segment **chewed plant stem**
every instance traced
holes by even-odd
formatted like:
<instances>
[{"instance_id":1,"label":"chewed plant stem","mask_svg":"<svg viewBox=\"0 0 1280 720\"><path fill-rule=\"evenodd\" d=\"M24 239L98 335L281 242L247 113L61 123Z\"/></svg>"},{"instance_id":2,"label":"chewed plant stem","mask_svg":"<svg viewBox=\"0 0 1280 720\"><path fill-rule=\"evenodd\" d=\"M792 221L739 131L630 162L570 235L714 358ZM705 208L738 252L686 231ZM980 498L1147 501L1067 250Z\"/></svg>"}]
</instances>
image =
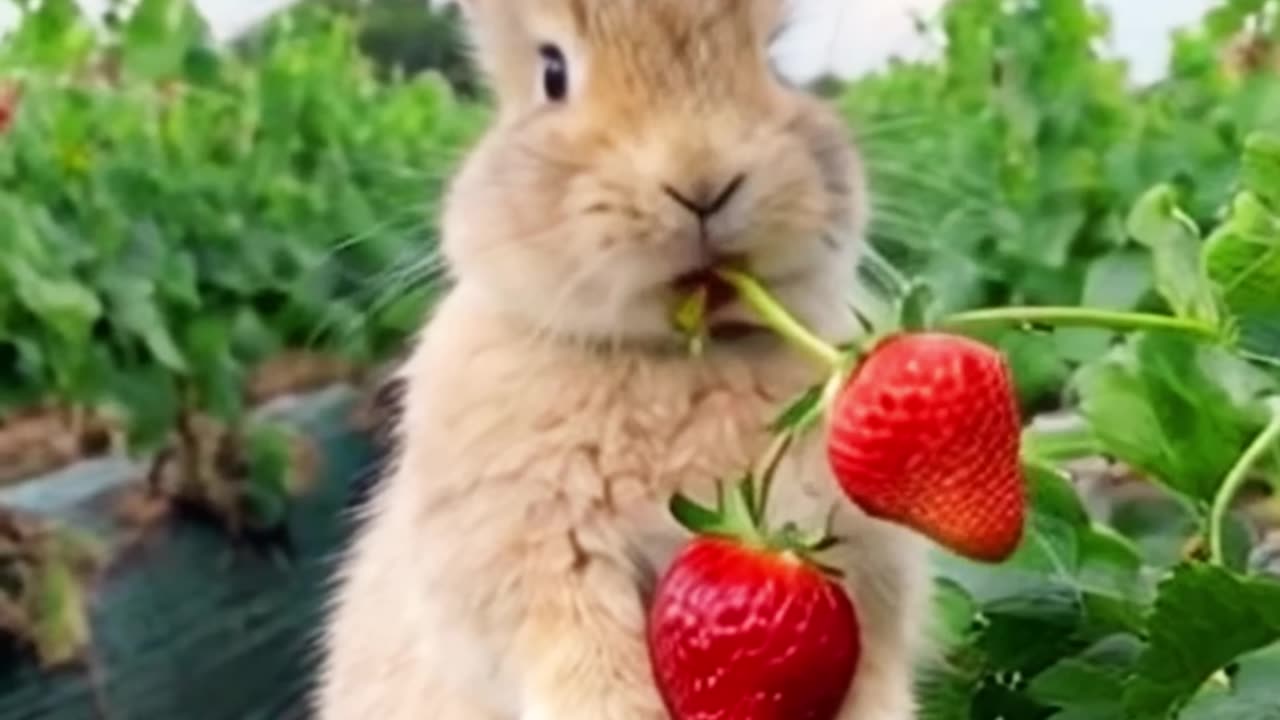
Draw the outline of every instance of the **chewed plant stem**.
<instances>
[{"instance_id":1,"label":"chewed plant stem","mask_svg":"<svg viewBox=\"0 0 1280 720\"><path fill-rule=\"evenodd\" d=\"M801 323L784 307L754 278L744 273L728 269L719 271L719 275L734 288L740 298L773 330L826 367L835 368L843 364L843 352L819 337Z\"/></svg>"}]
</instances>

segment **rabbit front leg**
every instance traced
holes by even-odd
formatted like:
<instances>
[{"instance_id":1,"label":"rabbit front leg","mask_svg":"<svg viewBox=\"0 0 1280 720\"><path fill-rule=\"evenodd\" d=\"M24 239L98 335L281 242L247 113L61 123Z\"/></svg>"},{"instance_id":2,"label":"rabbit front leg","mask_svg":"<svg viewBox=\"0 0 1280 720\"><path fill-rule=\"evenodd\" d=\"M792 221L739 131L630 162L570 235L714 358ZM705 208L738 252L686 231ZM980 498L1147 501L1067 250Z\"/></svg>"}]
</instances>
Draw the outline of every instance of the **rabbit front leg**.
<instances>
[{"instance_id":1,"label":"rabbit front leg","mask_svg":"<svg viewBox=\"0 0 1280 720\"><path fill-rule=\"evenodd\" d=\"M645 618L641 574L621 552L617 557L582 554L566 578L564 573L538 577L530 594L524 623L516 639L516 661L521 673L522 707L519 720L669 720L654 684L645 637Z\"/></svg>"}]
</instances>

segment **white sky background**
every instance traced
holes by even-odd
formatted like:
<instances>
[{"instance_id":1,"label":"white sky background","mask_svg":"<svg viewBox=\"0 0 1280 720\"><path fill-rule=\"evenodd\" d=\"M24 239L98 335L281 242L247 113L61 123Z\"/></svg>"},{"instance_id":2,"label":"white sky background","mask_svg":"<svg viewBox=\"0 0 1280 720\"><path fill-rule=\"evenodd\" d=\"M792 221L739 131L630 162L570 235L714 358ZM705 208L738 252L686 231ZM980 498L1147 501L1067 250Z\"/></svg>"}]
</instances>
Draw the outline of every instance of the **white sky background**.
<instances>
[{"instance_id":1,"label":"white sky background","mask_svg":"<svg viewBox=\"0 0 1280 720\"><path fill-rule=\"evenodd\" d=\"M917 56L932 49L915 34L910 18L913 12L931 16L945 0L789 0L795 4L795 29L780 48L782 62L790 71L804 78L829 68L844 75L852 75L880 66L890 55ZM1094 0L1111 12L1114 22L1113 50L1132 61L1136 81L1148 81L1161 75L1167 61L1170 29L1195 20L1220 0ZM224 37L272 13L276 9L291 4L293 0L197 0L217 34ZM17 12L9 0L0 0L0 29L11 25ZM88 10L104 7L107 0L80 0Z\"/></svg>"}]
</instances>

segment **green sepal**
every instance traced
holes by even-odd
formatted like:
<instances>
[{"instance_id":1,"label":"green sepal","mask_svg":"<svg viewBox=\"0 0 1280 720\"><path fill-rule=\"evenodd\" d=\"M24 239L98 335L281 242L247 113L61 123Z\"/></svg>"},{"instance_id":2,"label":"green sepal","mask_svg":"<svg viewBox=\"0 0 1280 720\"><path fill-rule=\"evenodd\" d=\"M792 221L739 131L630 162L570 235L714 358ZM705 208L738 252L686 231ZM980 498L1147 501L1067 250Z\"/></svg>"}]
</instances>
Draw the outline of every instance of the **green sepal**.
<instances>
[{"instance_id":1,"label":"green sepal","mask_svg":"<svg viewBox=\"0 0 1280 720\"><path fill-rule=\"evenodd\" d=\"M754 483L751 475L746 475L727 489L720 483L716 484L717 503L714 509L699 504L680 493L673 494L669 502L669 509L675 519L684 527L695 534L728 537L756 544L764 542L755 514Z\"/></svg>"},{"instance_id":2,"label":"green sepal","mask_svg":"<svg viewBox=\"0 0 1280 720\"><path fill-rule=\"evenodd\" d=\"M799 432L813 425L823 412L824 385L815 385L810 387L802 394L785 408L769 427L772 433L779 434L785 432Z\"/></svg>"},{"instance_id":3,"label":"green sepal","mask_svg":"<svg viewBox=\"0 0 1280 720\"><path fill-rule=\"evenodd\" d=\"M669 504L669 509L674 518L684 527L691 532L698 534L717 533L721 531L720 517L718 513L706 507L695 502L681 493L674 493L670 499Z\"/></svg>"}]
</instances>

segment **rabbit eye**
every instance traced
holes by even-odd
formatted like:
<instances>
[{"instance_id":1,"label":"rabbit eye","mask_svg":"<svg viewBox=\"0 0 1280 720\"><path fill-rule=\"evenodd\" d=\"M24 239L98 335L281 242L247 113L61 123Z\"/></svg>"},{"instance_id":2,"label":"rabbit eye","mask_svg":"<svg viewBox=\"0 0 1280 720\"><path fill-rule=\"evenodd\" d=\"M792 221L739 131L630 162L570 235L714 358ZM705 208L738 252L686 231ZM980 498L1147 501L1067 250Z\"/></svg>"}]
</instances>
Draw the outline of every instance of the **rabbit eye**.
<instances>
[{"instance_id":1,"label":"rabbit eye","mask_svg":"<svg viewBox=\"0 0 1280 720\"><path fill-rule=\"evenodd\" d=\"M556 102L564 100L568 92L568 75L567 62L562 51L554 45L542 45L539 50L542 59L543 69L543 90L547 99Z\"/></svg>"}]
</instances>

